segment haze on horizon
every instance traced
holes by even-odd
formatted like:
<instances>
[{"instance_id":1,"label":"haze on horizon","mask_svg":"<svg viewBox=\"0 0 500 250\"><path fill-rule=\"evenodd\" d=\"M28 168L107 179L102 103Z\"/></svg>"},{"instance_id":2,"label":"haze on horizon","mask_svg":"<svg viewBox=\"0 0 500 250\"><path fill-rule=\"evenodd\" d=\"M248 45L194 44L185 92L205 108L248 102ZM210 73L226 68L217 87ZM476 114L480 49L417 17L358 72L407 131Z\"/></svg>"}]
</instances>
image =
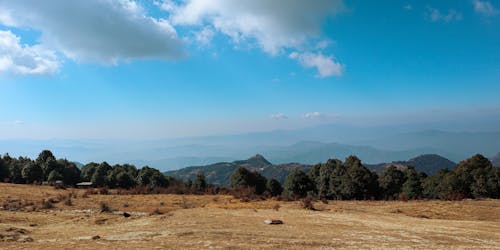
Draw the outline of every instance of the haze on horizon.
<instances>
[{"instance_id":1,"label":"haze on horizon","mask_svg":"<svg viewBox=\"0 0 500 250\"><path fill-rule=\"evenodd\" d=\"M382 130L413 133L429 130L482 133L498 132L500 125L500 3L488 0L430 1L387 1L381 2L326 0L303 1L225 0L104 0L68 1L0 0L0 138L0 152L32 153L9 148L9 143L20 140L125 140L148 141L169 139L184 146L192 137L239 135L243 134L304 131L323 126L353 128L345 133L364 130L369 137L374 137ZM324 143L338 142L379 147L383 144L362 144L366 141L325 135ZM289 145L316 137L291 135L282 140ZM485 146L488 152L499 152L494 143ZM50 144L42 143L36 149Z\"/></svg>"}]
</instances>

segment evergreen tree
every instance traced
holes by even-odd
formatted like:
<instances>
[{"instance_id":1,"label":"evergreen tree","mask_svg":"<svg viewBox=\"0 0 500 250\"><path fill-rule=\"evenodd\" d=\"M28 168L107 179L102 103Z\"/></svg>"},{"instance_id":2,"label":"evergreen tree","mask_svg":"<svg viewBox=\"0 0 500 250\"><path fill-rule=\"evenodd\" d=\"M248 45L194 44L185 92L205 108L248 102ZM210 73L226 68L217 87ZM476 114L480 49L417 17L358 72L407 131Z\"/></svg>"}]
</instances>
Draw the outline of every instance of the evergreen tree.
<instances>
[{"instance_id":1,"label":"evergreen tree","mask_svg":"<svg viewBox=\"0 0 500 250\"><path fill-rule=\"evenodd\" d=\"M57 181L62 181L63 179L62 173L61 175L57 170L52 170L49 174L47 180L50 183L55 183Z\"/></svg>"},{"instance_id":2,"label":"evergreen tree","mask_svg":"<svg viewBox=\"0 0 500 250\"><path fill-rule=\"evenodd\" d=\"M200 172L201 173L198 173L196 178L194 182L194 187L195 191L200 192L204 192L207 186L204 173Z\"/></svg>"},{"instance_id":3,"label":"evergreen tree","mask_svg":"<svg viewBox=\"0 0 500 250\"><path fill-rule=\"evenodd\" d=\"M292 170L286 178L284 186L284 190L285 194L292 198L301 198L306 196L310 192L315 192L315 187L314 183L304 172L297 170Z\"/></svg>"},{"instance_id":4,"label":"evergreen tree","mask_svg":"<svg viewBox=\"0 0 500 250\"><path fill-rule=\"evenodd\" d=\"M283 189L280 183L275 179L269 179L267 183L267 191L273 196L280 196L283 191Z\"/></svg>"},{"instance_id":5,"label":"evergreen tree","mask_svg":"<svg viewBox=\"0 0 500 250\"><path fill-rule=\"evenodd\" d=\"M420 176L413 167L409 166L408 166L405 172L406 176L406 180L403 185L402 188L402 193L406 195L409 199L417 199L421 197L422 195L422 183L420 177Z\"/></svg>"},{"instance_id":6,"label":"evergreen tree","mask_svg":"<svg viewBox=\"0 0 500 250\"><path fill-rule=\"evenodd\" d=\"M29 161L22 169L22 176L26 183L42 182L43 178L43 171L41 167L37 164L33 162Z\"/></svg>"},{"instance_id":7,"label":"evergreen tree","mask_svg":"<svg viewBox=\"0 0 500 250\"><path fill-rule=\"evenodd\" d=\"M385 199L391 198L396 199L401 191L403 184L405 181L405 174L400 170L395 167L396 166L391 165L380 175L378 179L382 194L382 196Z\"/></svg>"}]
</instances>

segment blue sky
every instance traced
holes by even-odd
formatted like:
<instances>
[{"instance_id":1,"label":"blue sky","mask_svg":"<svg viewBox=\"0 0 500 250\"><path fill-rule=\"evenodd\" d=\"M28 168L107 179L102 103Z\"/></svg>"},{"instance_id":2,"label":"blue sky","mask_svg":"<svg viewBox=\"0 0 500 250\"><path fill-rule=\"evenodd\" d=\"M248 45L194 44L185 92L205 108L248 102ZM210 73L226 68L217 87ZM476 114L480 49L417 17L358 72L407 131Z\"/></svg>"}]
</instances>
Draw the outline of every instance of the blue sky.
<instances>
[{"instance_id":1,"label":"blue sky","mask_svg":"<svg viewBox=\"0 0 500 250\"><path fill-rule=\"evenodd\" d=\"M500 115L500 2L480 0L446 1L273 1L256 1L202 0L172 1L93 0L77 2L71 1L0 1L0 138L160 138L296 128L328 123L350 123L362 125L430 121L444 119L464 120L473 115L481 119Z\"/></svg>"}]
</instances>

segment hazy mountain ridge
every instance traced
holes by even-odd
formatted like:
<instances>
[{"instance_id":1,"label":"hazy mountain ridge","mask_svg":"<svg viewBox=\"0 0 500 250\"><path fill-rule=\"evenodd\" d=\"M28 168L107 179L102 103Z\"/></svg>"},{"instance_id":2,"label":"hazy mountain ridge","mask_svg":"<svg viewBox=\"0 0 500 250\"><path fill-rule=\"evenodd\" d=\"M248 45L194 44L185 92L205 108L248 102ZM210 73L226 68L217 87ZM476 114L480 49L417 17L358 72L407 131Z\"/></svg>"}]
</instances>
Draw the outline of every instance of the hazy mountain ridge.
<instances>
[{"instance_id":1,"label":"hazy mountain ridge","mask_svg":"<svg viewBox=\"0 0 500 250\"><path fill-rule=\"evenodd\" d=\"M111 164L133 163L139 166L148 165L164 171L190 166L200 166L215 162L230 162L259 152L275 164L293 162L312 164L323 162L330 158L342 159L350 155L356 155L368 164L376 164L383 162L404 161L416 155L429 154L437 154L456 162L467 158L477 153L490 156L496 154L500 148L500 132L457 132L434 129L425 129L424 125L378 126L364 127L342 124L330 124L299 129L248 133L232 135L193 137L153 140L0 140L0 153L10 152L12 156L26 156L35 158L42 149L50 149L58 156L84 163L106 161ZM425 124L427 127L436 128L444 127L440 125Z\"/></svg>"},{"instance_id":2,"label":"hazy mountain ridge","mask_svg":"<svg viewBox=\"0 0 500 250\"><path fill-rule=\"evenodd\" d=\"M406 161L396 161L388 163L373 164L373 165L368 164L366 165L368 168L380 173L390 166L393 165L400 169L404 169L408 166L412 166L419 172L423 172L429 175L433 175L437 173L440 169L446 169L453 170L456 166L458 164L446 158L439 155L433 154L424 154L413 158Z\"/></svg>"}]
</instances>

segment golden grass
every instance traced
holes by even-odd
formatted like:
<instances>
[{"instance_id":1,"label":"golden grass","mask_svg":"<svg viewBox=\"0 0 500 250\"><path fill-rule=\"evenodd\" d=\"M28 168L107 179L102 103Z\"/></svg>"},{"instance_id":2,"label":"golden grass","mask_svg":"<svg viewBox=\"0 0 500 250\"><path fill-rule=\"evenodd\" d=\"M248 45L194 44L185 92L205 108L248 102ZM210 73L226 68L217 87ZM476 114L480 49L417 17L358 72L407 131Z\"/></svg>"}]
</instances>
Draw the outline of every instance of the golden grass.
<instances>
[{"instance_id":1,"label":"golden grass","mask_svg":"<svg viewBox=\"0 0 500 250\"><path fill-rule=\"evenodd\" d=\"M28 204L22 211L12 211L0 210L0 236L18 235L17 241L0 240L0 249L17 249L21 248L40 249L122 249L187 248L204 249L208 248L249 249L261 248L268 249L285 248L289 249L386 248L400 249L409 248L434 249L440 248L455 249L500 248L500 200L430 201L391 202L377 201L330 201L328 205L318 202L314 204L316 211L302 209L300 202L282 202L274 200L243 202L230 196L194 195L91 195L87 198L81 198L85 190L56 190L51 187L23 185L0 184L0 202ZM114 209L130 212L145 212L145 216L132 215L129 219L119 215L103 213L83 213L75 210L98 210L102 201ZM41 201L66 196L72 192L78 197L72 199L73 206L67 206L59 201L53 209L38 209L30 213ZM266 225L262 222L269 217L283 220L284 225ZM34 241L29 242L28 237Z\"/></svg>"}]
</instances>

